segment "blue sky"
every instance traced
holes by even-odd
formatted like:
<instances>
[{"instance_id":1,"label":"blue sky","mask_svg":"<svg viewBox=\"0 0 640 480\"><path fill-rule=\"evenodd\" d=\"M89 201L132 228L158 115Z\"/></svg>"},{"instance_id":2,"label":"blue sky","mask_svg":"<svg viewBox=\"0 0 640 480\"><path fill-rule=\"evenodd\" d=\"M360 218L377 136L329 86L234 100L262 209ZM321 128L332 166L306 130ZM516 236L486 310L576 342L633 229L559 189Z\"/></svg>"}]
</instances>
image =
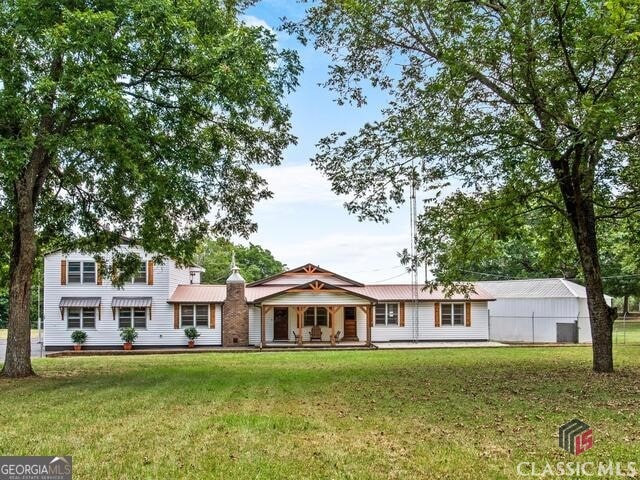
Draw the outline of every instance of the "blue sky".
<instances>
[{"instance_id":1,"label":"blue sky","mask_svg":"<svg viewBox=\"0 0 640 480\"><path fill-rule=\"evenodd\" d=\"M261 169L261 174L268 180L275 197L259 204L255 210L254 219L258 224L258 232L250 237L250 241L271 250L275 257L292 268L309 262L368 283L409 283L409 276L399 262L397 252L409 247L409 206L402 206L390 219L390 223L359 222L356 217L348 214L342 205L344 200L331 192L329 182L309 163L316 150L315 145L323 137L335 131L355 132L364 123L378 118L380 109L385 103L384 97L380 92L369 91L369 104L364 108L336 105L335 94L317 85L327 78L330 59L310 46L304 47L293 38L278 32L278 43L285 48L298 50L304 69L298 90L287 98L292 112L293 133L298 137L298 144L287 149L281 167ZM304 7L293 0L264 0L246 12L245 22L275 29L283 16L294 19L303 15Z\"/></svg>"}]
</instances>

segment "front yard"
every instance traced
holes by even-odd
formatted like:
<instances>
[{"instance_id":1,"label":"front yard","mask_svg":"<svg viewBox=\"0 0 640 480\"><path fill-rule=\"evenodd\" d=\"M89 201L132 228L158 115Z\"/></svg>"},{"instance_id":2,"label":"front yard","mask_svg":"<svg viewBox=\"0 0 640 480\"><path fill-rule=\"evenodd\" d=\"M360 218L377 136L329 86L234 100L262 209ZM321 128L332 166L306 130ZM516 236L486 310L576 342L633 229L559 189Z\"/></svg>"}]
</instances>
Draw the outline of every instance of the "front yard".
<instances>
[{"instance_id":1,"label":"front yard","mask_svg":"<svg viewBox=\"0 0 640 480\"><path fill-rule=\"evenodd\" d=\"M41 378L0 382L0 455L73 455L75 479L116 478L121 479L152 478L430 478L517 478L517 462L552 462L577 460L557 447L557 427L576 416L593 426L595 447L577 458L581 461L637 461L640 450L640 346L616 347L617 373L609 377L591 374L589 347L464 349L405 351L306 352L67 358L33 361Z\"/></svg>"}]
</instances>

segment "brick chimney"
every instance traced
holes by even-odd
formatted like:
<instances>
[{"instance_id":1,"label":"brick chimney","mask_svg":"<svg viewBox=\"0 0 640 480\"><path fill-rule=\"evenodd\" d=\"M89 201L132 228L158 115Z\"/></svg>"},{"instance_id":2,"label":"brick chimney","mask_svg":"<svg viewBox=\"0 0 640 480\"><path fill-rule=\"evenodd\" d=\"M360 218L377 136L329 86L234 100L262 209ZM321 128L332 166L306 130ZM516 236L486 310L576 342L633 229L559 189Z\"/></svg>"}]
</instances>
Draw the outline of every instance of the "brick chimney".
<instances>
[{"instance_id":1,"label":"brick chimney","mask_svg":"<svg viewBox=\"0 0 640 480\"><path fill-rule=\"evenodd\" d=\"M245 280L241 275L235 261L235 254L233 254L231 269L231 274L226 282L227 288L227 295L223 307L222 330L222 342L223 346L248 346L249 342L249 309L246 301L245 290Z\"/></svg>"}]
</instances>

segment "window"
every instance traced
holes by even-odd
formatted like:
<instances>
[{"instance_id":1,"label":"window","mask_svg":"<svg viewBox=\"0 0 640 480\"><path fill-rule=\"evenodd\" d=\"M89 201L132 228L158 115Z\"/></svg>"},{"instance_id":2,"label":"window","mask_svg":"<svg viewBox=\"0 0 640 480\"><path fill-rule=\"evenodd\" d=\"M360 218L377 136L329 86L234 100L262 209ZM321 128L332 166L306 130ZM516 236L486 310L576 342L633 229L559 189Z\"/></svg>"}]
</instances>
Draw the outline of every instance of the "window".
<instances>
[{"instance_id":1,"label":"window","mask_svg":"<svg viewBox=\"0 0 640 480\"><path fill-rule=\"evenodd\" d=\"M95 308L79 307L69 307L67 310L67 321L69 329L78 329L85 328L83 329L95 328L95 316L96 318Z\"/></svg>"},{"instance_id":2,"label":"window","mask_svg":"<svg viewBox=\"0 0 640 480\"><path fill-rule=\"evenodd\" d=\"M118 327L123 328L131 327L143 329L146 328L147 314L147 307L120 307L118 316L119 320Z\"/></svg>"},{"instance_id":3,"label":"window","mask_svg":"<svg viewBox=\"0 0 640 480\"><path fill-rule=\"evenodd\" d=\"M146 284L147 282L147 267L146 262L143 261L141 267L133 279L133 283L139 283Z\"/></svg>"},{"instance_id":4,"label":"window","mask_svg":"<svg viewBox=\"0 0 640 480\"><path fill-rule=\"evenodd\" d=\"M96 283L96 265L95 261L68 261L67 283Z\"/></svg>"},{"instance_id":5,"label":"window","mask_svg":"<svg viewBox=\"0 0 640 480\"><path fill-rule=\"evenodd\" d=\"M399 303L380 303L376 305L375 312L375 325L398 325L398 321Z\"/></svg>"},{"instance_id":6,"label":"window","mask_svg":"<svg viewBox=\"0 0 640 480\"><path fill-rule=\"evenodd\" d=\"M326 308L322 307L308 307L304 314L304 326L328 326L328 314Z\"/></svg>"},{"instance_id":7,"label":"window","mask_svg":"<svg viewBox=\"0 0 640 480\"><path fill-rule=\"evenodd\" d=\"M195 321L195 326L203 326L205 327L209 325L209 305L203 304L198 305L181 305L181 327L193 327Z\"/></svg>"},{"instance_id":8,"label":"window","mask_svg":"<svg viewBox=\"0 0 640 480\"><path fill-rule=\"evenodd\" d=\"M458 303L453 304L441 304L441 325L456 326L464 326L464 304Z\"/></svg>"}]
</instances>

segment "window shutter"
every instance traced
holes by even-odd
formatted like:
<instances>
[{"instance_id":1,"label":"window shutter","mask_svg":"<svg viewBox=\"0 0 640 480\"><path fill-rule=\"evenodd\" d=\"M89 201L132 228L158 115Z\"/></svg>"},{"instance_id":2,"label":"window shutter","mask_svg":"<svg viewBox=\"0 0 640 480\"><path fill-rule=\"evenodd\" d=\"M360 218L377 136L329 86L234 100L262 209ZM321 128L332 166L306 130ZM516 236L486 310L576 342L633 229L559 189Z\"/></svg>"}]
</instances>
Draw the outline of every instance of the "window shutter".
<instances>
[{"instance_id":1,"label":"window shutter","mask_svg":"<svg viewBox=\"0 0 640 480\"><path fill-rule=\"evenodd\" d=\"M147 284L150 285L154 285L154 272L153 268L154 266L154 262L150 259L147 263Z\"/></svg>"},{"instance_id":2,"label":"window shutter","mask_svg":"<svg viewBox=\"0 0 640 480\"><path fill-rule=\"evenodd\" d=\"M178 303L174 304L174 329L179 329L179 323L180 317L179 319L180 311L180 304L176 304Z\"/></svg>"},{"instance_id":3,"label":"window shutter","mask_svg":"<svg viewBox=\"0 0 640 480\"><path fill-rule=\"evenodd\" d=\"M102 273L103 267L101 263L96 263L96 284L98 285L102 285L103 279Z\"/></svg>"},{"instance_id":4,"label":"window shutter","mask_svg":"<svg viewBox=\"0 0 640 480\"><path fill-rule=\"evenodd\" d=\"M405 303L403 302L401 302L399 308L399 325L400 327L404 327L405 325Z\"/></svg>"},{"instance_id":5,"label":"window shutter","mask_svg":"<svg viewBox=\"0 0 640 480\"><path fill-rule=\"evenodd\" d=\"M373 310L374 306L370 305L368 307L368 316L369 326L372 327L373 327L374 319Z\"/></svg>"},{"instance_id":6,"label":"window shutter","mask_svg":"<svg viewBox=\"0 0 640 480\"><path fill-rule=\"evenodd\" d=\"M434 323L435 327L439 327L441 326L440 315L440 303L436 302L435 304L434 302Z\"/></svg>"},{"instance_id":7,"label":"window shutter","mask_svg":"<svg viewBox=\"0 0 640 480\"><path fill-rule=\"evenodd\" d=\"M60 282L61 285L66 285L67 275L67 264L66 260L62 259L61 262Z\"/></svg>"},{"instance_id":8,"label":"window shutter","mask_svg":"<svg viewBox=\"0 0 640 480\"><path fill-rule=\"evenodd\" d=\"M466 327L471 327L471 303L469 302L468 301L465 305L466 309L466 313L465 324Z\"/></svg>"},{"instance_id":9,"label":"window shutter","mask_svg":"<svg viewBox=\"0 0 640 480\"><path fill-rule=\"evenodd\" d=\"M214 304L210 304L210 328L213 329L215 328L215 323L216 305Z\"/></svg>"}]
</instances>

